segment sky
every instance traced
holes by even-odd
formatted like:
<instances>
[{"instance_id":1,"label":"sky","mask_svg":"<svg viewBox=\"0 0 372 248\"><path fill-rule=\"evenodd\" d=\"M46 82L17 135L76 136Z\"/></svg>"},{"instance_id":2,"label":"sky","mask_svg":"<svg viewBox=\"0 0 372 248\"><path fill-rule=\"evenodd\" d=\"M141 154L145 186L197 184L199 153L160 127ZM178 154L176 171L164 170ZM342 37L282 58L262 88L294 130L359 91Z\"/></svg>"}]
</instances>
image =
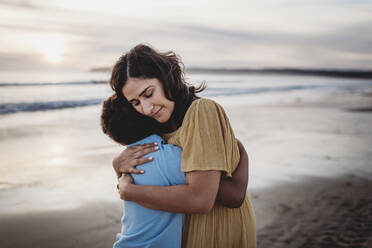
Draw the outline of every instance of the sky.
<instances>
[{"instance_id":1,"label":"sky","mask_svg":"<svg viewBox=\"0 0 372 248\"><path fill-rule=\"evenodd\" d=\"M0 72L37 71L87 71L93 67L105 67L112 66L117 58L138 43L146 43L163 52L171 50L180 55L186 67L261 68L281 68L285 67L343 69L372 69L372 0L256 0L189 0L185 1L171 0L107 0L103 1L89 0L22 0L0 0Z\"/></svg>"}]
</instances>

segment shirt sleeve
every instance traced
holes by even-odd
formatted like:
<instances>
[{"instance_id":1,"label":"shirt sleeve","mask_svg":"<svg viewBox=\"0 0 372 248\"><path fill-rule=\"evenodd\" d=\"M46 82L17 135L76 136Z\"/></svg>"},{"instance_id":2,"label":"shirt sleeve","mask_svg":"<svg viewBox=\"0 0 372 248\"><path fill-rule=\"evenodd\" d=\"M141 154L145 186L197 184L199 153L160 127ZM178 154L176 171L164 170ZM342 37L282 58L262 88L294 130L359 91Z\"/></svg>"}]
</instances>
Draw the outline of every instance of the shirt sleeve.
<instances>
[{"instance_id":1,"label":"shirt sleeve","mask_svg":"<svg viewBox=\"0 0 372 248\"><path fill-rule=\"evenodd\" d=\"M200 99L193 102L186 114L182 126L180 137L180 141L183 150L182 155L181 170L184 172L199 170L200 171L215 170L225 172L227 176L230 176L239 162L239 151L235 137L229 121L222 107L214 101L207 99Z\"/></svg>"}]
</instances>

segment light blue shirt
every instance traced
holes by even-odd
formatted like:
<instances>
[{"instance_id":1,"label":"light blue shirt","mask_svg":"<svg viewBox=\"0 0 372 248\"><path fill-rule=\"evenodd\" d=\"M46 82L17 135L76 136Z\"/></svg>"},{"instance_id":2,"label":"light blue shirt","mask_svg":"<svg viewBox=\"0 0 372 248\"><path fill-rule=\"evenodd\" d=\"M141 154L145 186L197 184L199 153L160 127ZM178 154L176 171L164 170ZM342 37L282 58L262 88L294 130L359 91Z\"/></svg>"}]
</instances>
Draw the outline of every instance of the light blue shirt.
<instances>
[{"instance_id":1,"label":"light blue shirt","mask_svg":"<svg viewBox=\"0 0 372 248\"><path fill-rule=\"evenodd\" d=\"M124 201L124 214L122 218L122 226L121 233L117 234L116 241L113 248L131 248L135 247L148 248L150 247L155 248L172 248L181 247L182 233L182 229L184 221L184 214L177 213L173 213L145 208L134 202L128 201ZM185 175L180 168L182 151L179 147L169 144L165 144L162 138L157 135L152 135L128 146L132 146L137 144L157 142L159 150L144 156L155 158L150 162L136 167L145 170L145 174L132 174L135 184L142 185L147 185L168 186L181 184L185 184Z\"/></svg>"}]
</instances>

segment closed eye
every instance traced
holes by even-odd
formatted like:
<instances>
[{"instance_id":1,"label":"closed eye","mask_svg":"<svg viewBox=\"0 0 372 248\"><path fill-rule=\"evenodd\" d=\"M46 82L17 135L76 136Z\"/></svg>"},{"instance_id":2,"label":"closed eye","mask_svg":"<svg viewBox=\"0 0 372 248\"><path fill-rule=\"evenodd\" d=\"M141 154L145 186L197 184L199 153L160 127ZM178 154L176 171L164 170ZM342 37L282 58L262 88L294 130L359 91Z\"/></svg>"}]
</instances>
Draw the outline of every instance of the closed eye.
<instances>
[{"instance_id":1,"label":"closed eye","mask_svg":"<svg viewBox=\"0 0 372 248\"><path fill-rule=\"evenodd\" d=\"M153 96L153 91L155 90L151 89L154 87L151 85L150 85L139 94L139 97L144 96L145 98L149 98ZM131 106L136 106L140 105L140 101L137 99L133 99L129 102L133 105Z\"/></svg>"},{"instance_id":2,"label":"closed eye","mask_svg":"<svg viewBox=\"0 0 372 248\"><path fill-rule=\"evenodd\" d=\"M146 92L144 95L146 98L150 98L153 94L153 90L151 89L147 91Z\"/></svg>"},{"instance_id":3,"label":"closed eye","mask_svg":"<svg viewBox=\"0 0 372 248\"><path fill-rule=\"evenodd\" d=\"M134 106L138 106L140 103L140 101L136 100L132 100L130 103Z\"/></svg>"}]
</instances>

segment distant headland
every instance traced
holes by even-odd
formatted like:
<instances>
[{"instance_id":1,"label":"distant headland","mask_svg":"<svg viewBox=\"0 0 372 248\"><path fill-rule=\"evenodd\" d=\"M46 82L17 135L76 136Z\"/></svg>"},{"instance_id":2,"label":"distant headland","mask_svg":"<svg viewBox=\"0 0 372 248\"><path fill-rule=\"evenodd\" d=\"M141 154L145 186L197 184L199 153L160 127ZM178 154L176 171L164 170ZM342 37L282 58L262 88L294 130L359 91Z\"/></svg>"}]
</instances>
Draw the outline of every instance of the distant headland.
<instances>
[{"instance_id":1,"label":"distant headland","mask_svg":"<svg viewBox=\"0 0 372 248\"><path fill-rule=\"evenodd\" d=\"M353 78L368 79L372 79L372 70L333 69L309 69L287 68L267 68L261 69L239 68L218 68L196 67L189 67L191 68L186 68L186 72L190 73L201 74L264 74L262 75L269 74L292 75L313 76L338 77L341 78ZM89 70L91 72L108 72L112 69L109 67L96 67Z\"/></svg>"}]
</instances>

